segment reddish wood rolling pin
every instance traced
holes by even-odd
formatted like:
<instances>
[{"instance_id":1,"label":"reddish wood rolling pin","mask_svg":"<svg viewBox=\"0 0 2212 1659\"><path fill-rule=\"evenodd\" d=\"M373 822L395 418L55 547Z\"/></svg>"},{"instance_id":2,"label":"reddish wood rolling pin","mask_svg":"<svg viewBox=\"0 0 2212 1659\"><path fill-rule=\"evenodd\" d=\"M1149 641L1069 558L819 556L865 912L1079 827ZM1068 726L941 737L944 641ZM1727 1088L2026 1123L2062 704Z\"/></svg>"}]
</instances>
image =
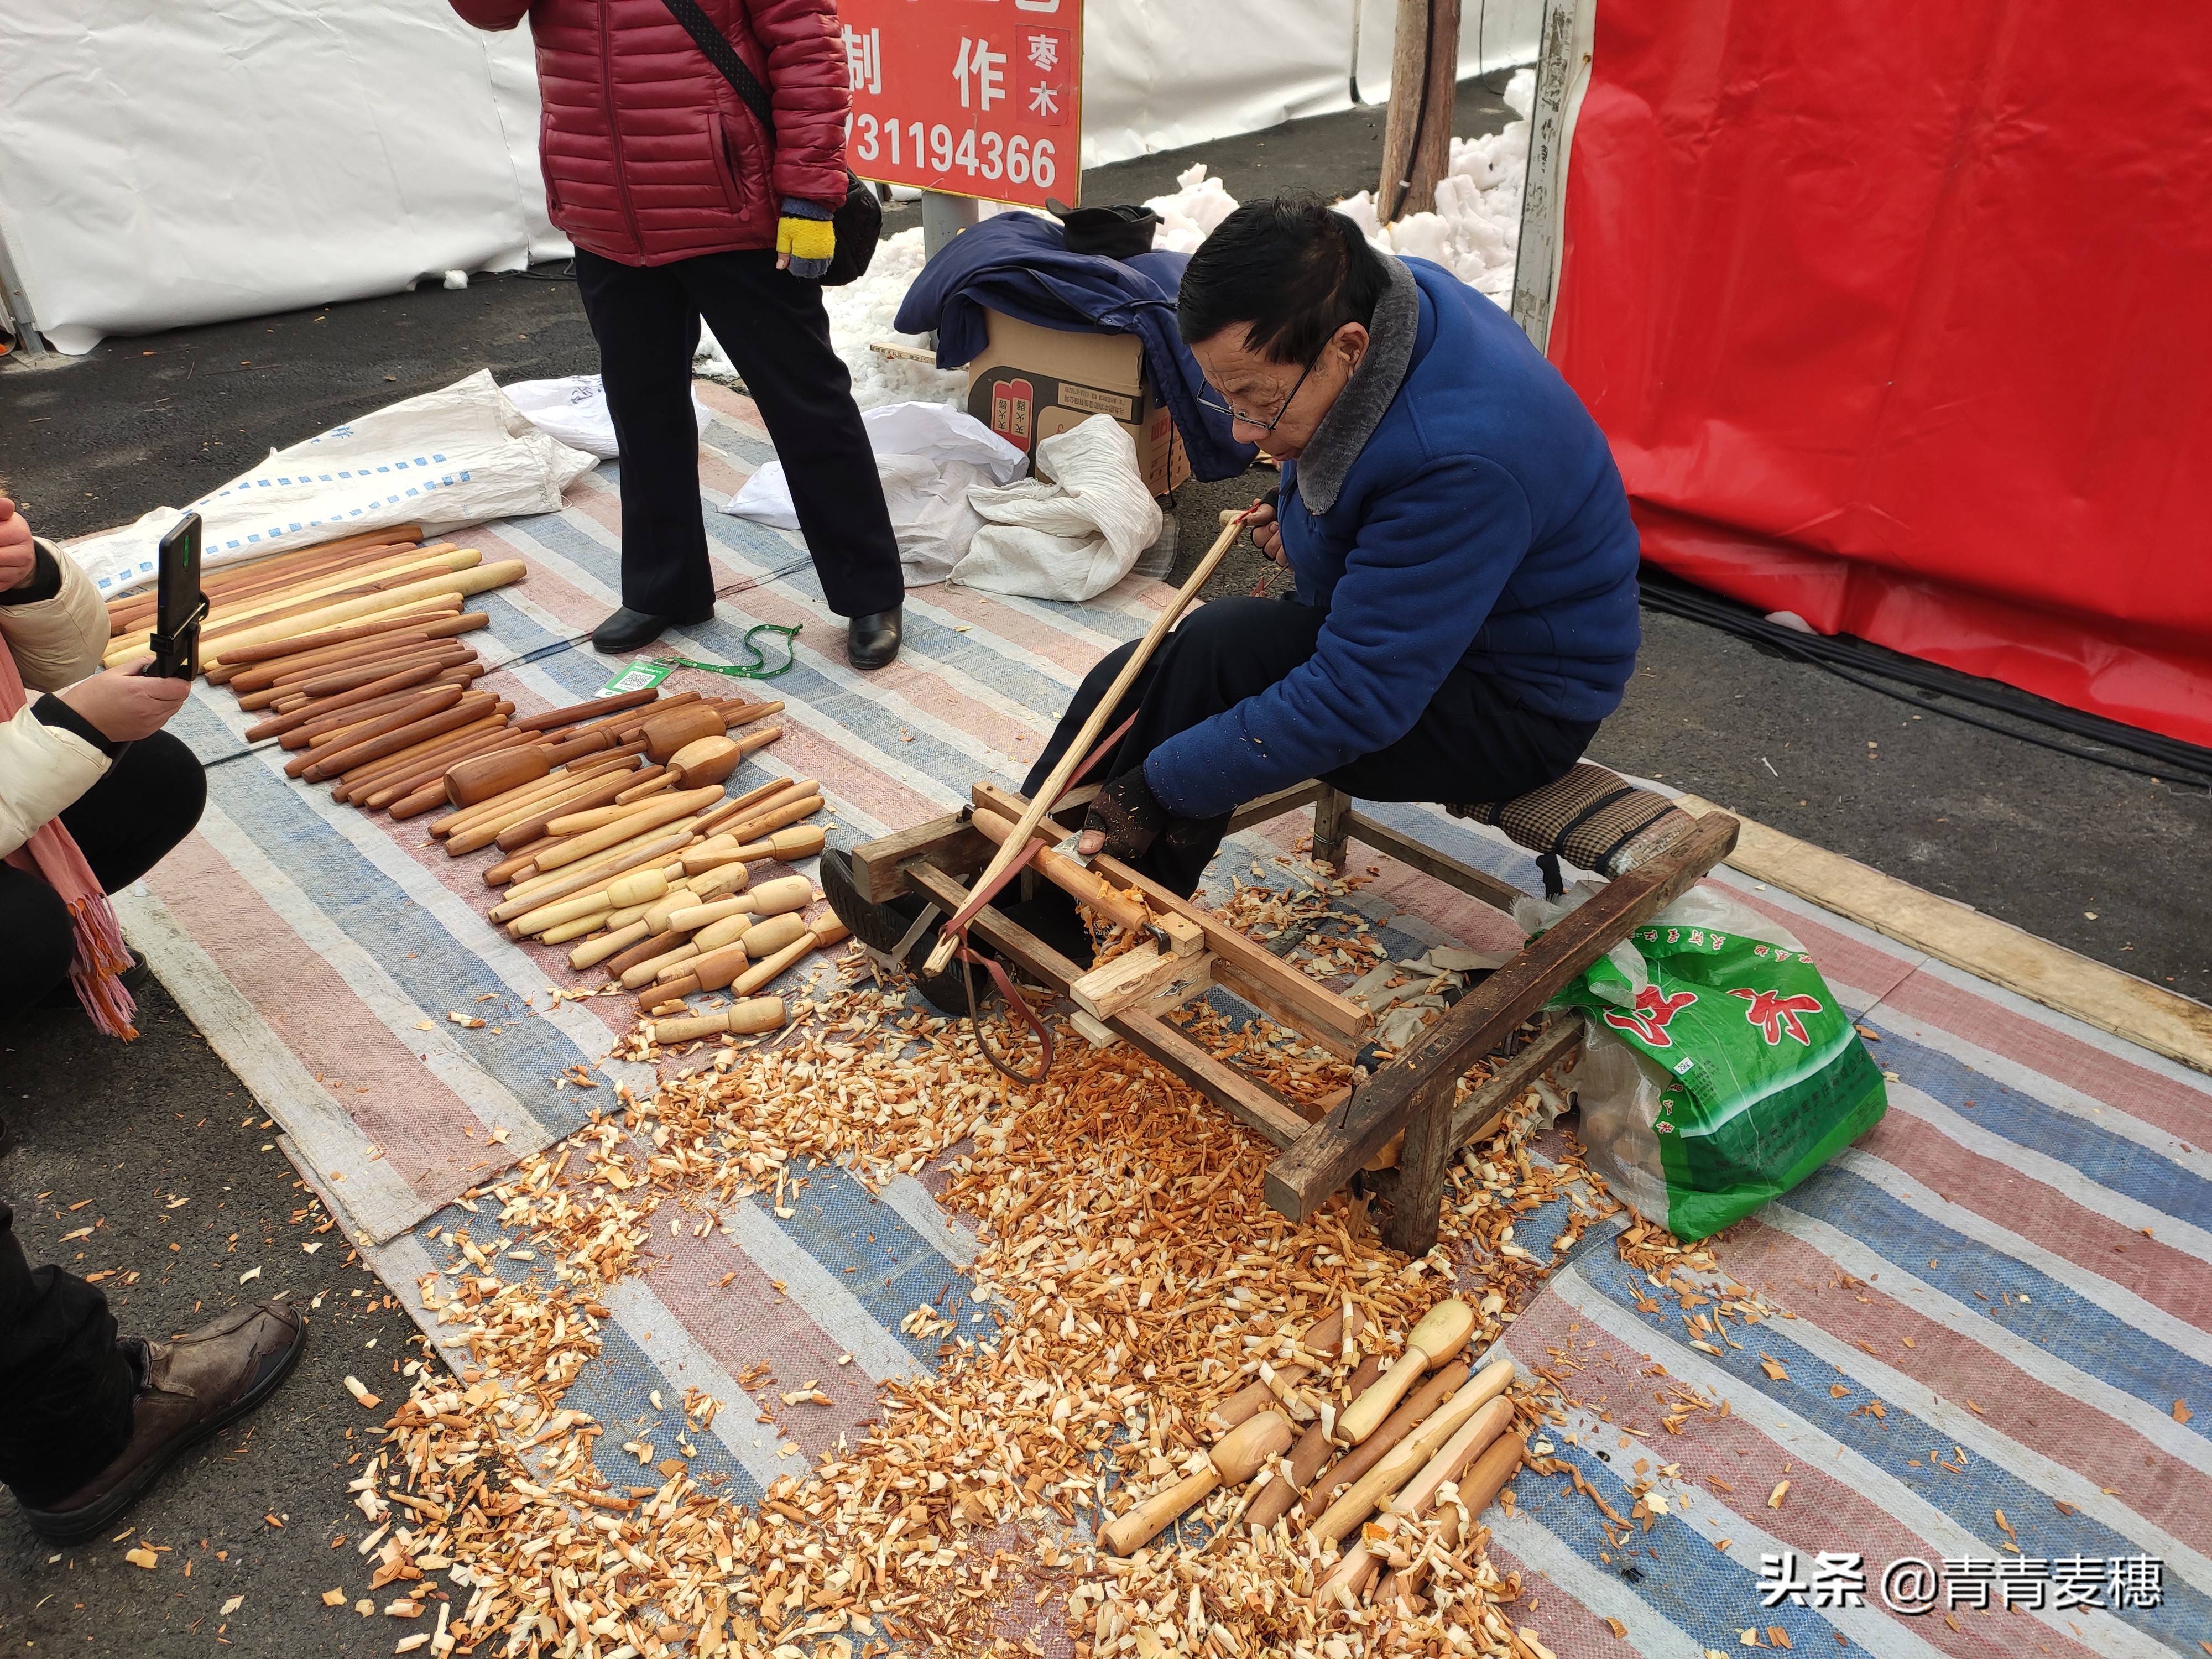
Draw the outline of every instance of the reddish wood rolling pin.
<instances>
[{"instance_id":1,"label":"reddish wood rolling pin","mask_svg":"<svg viewBox=\"0 0 2212 1659\"><path fill-rule=\"evenodd\" d=\"M438 735L470 723L490 712L498 701L489 693L472 693L443 705L409 723L374 734L364 732L360 740L334 753L317 758L300 775L312 783L334 778L349 770L392 754L425 738Z\"/></svg>"},{"instance_id":2,"label":"reddish wood rolling pin","mask_svg":"<svg viewBox=\"0 0 2212 1659\"><path fill-rule=\"evenodd\" d=\"M1275 1395L1265 1382L1255 1380L1218 1404L1208 1414L1204 1425L1210 1432L1223 1433L1275 1402ZM1316 1321L1297 1340L1297 1346L1309 1352L1322 1355L1341 1352L1347 1320L1341 1308ZM1310 1367L1291 1363L1277 1368L1277 1376L1293 1385L1310 1375ZM1356 1339L1365 1321L1357 1308L1351 1310L1350 1334Z\"/></svg>"},{"instance_id":3,"label":"reddish wood rolling pin","mask_svg":"<svg viewBox=\"0 0 2212 1659\"><path fill-rule=\"evenodd\" d=\"M1279 1467L1273 1480L1256 1495L1243 1517L1247 1524L1267 1528L1289 1512L1337 1449L1327 1428L1318 1421L1308 1426L1289 1454L1287 1469ZM1369 1355L1349 1379L1349 1392L1355 1396L1375 1380L1383 1367L1381 1355Z\"/></svg>"},{"instance_id":4,"label":"reddish wood rolling pin","mask_svg":"<svg viewBox=\"0 0 2212 1659\"><path fill-rule=\"evenodd\" d=\"M1526 1454L1526 1441L1518 1434L1507 1432L1491 1443L1457 1479L1458 1502L1431 1507L1426 1522L1447 1552L1460 1542L1462 1511L1478 1518L1517 1473ZM1425 1559L1416 1559L1410 1567L1388 1574L1376 1595L1378 1604L1387 1607L1403 1607L1409 1617L1413 1610L1411 1605L1430 1571Z\"/></svg>"}]
</instances>

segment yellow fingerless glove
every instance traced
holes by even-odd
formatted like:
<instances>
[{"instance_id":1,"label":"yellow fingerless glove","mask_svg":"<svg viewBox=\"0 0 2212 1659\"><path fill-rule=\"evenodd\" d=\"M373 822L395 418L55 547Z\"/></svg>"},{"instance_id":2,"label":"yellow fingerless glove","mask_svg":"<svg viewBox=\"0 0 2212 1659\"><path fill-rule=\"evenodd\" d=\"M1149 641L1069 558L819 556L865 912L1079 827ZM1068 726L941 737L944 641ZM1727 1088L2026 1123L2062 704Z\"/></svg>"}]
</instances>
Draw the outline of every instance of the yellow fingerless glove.
<instances>
[{"instance_id":1,"label":"yellow fingerless glove","mask_svg":"<svg viewBox=\"0 0 2212 1659\"><path fill-rule=\"evenodd\" d=\"M779 254L789 254L795 266L803 260L825 268L836 252L835 227L831 221L787 216L778 221L776 248Z\"/></svg>"}]
</instances>

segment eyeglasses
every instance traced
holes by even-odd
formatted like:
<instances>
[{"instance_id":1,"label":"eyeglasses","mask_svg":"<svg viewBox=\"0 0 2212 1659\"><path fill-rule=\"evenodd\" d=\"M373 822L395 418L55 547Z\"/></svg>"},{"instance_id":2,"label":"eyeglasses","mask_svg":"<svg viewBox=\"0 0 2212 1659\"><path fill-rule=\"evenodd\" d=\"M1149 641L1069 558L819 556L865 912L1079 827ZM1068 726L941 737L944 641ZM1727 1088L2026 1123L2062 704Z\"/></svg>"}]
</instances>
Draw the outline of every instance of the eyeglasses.
<instances>
[{"instance_id":1,"label":"eyeglasses","mask_svg":"<svg viewBox=\"0 0 2212 1659\"><path fill-rule=\"evenodd\" d=\"M1264 421L1237 410L1221 399L1211 395L1211 388L1199 394L1198 400L1203 407L1225 416L1233 422L1256 428L1264 432L1272 432L1286 415L1292 403L1328 348L1329 342L1325 341L1307 364L1273 417Z\"/></svg>"}]
</instances>

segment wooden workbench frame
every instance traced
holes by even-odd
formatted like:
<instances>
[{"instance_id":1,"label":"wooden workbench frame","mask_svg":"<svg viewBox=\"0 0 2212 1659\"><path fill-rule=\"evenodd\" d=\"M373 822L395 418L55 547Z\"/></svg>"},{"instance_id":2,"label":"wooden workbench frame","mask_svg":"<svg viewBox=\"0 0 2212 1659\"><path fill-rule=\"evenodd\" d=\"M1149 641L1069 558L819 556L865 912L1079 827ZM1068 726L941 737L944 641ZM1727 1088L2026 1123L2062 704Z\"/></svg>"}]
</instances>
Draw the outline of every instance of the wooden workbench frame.
<instances>
[{"instance_id":1,"label":"wooden workbench frame","mask_svg":"<svg viewBox=\"0 0 2212 1659\"><path fill-rule=\"evenodd\" d=\"M1166 1007L1139 1005L1115 1012L1102 1023L1282 1150L1266 1172L1265 1194L1274 1209L1301 1220L1367 1167L1403 1132L1395 1169L1370 1178L1390 1203L1382 1237L1393 1247L1418 1255L1435 1243L1446 1172L1457 1147L1486 1133L1538 1076L1570 1059L1578 1047L1579 1021L1559 1021L1514 1051L1515 1036L1568 981L1692 885L1735 847L1736 820L1714 811L1665 854L1611 883L1470 991L1409 1048L1368 1074L1342 1105L1312 1122L1288 1098L1208 1053L1161 1017ZM1373 1016L1267 952L1217 917L1114 860L1100 857L1092 866L1120 889L1137 888L1157 915L1181 914L1203 930L1211 980L1340 1058L1354 1059L1366 1044ZM951 914L968 901L966 879L986 866L994 846L960 814L950 815L854 849L854 872L862 896L877 902L920 891ZM1231 819L1234 830L1315 803L1316 849L1327 842L1340 868L1352 834L1491 904L1519 891L1370 820L1326 785L1310 784L1249 805ZM1045 985L1065 995L1084 970L991 905L975 917L972 929ZM1017 817L1027 802L1011 792L979 783L975 803ZM1502 1059L1490 1080L1459 1101L1458 1082L1473 1066L1496 1054ZM1059 811L1070 817L1085 803L1072 798Z\"/></svg>"}]
</instances>

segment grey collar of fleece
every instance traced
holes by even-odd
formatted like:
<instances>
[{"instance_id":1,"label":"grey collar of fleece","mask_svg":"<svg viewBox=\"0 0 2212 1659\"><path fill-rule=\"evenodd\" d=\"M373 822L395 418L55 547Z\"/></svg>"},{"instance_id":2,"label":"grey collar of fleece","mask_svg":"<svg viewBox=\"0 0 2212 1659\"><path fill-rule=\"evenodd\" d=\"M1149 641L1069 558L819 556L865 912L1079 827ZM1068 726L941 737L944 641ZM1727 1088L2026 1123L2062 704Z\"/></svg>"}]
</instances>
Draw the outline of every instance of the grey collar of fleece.
<instances>
[{"instance_id":1,"label":"grey collar of fleece","mask_svg":"<svg viewBox=\"0 0 2212 1659\"><path fill-rule=\"evenodd\" d=\"M1400 259L1382 254L1391 278L1369 325L1369 347L1297 463L1296 484L1305 507L1316 514L1331 511L1349 471L1398 393L1409 366L1419 326L1419 289L1412 273Z\"/></svg>"}]
</instances>

